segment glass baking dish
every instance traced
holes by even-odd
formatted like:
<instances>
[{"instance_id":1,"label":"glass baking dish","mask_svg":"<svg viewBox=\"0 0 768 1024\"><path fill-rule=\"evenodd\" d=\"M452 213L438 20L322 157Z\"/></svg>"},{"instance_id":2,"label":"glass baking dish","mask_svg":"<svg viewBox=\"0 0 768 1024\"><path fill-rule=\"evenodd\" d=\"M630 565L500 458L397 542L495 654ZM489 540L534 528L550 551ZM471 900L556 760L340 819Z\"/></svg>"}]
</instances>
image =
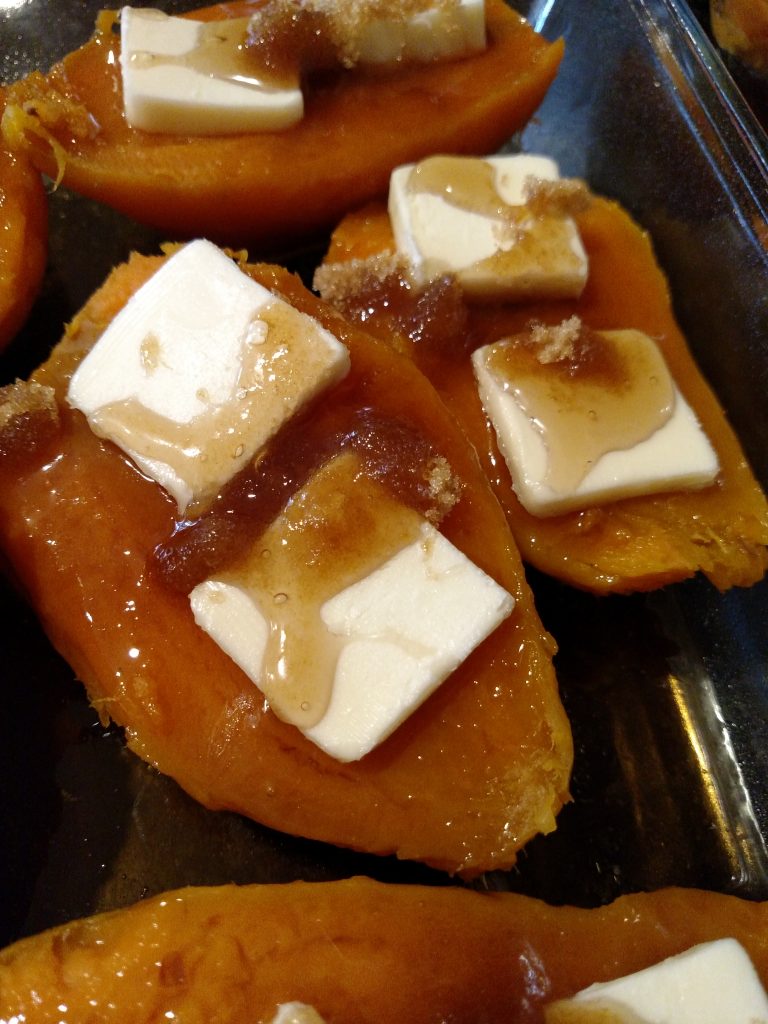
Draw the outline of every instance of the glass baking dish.
<instances>
[{"instance_id":1,"label":"glass baking dish","mask_svg":"<svg viewBox=\"0 0 768 1024\"><path fill-rule=\"evenodd\" d=\"M577 744L571 803L561 812L558 831L528 845L514 871L483 877L476 885L522 891L558 903L596 905L624 892L679 884L768 899L768 584L722 595L700 579L649 595L595 598L531 572L540 615L559 643L558 675ZM764 487L768 485L768 220L768 146L690 10L678 0L522 0L516 5L545 36L565 36L567 58L538 116L507 148L552 154L565 174L585 177L595 191L619 199L647 229L670 280L676 312L701 367L718 394ZM361 873L381 879L446 884L452 880L419 865L361 855L275 833L231 814L208 812L126 750L118 730L101 728L81 689L9 583L0 590L4 658L0 739L3 781L0 814L6 864L0 878L1 944L74 917L127 904L145 895L184 884L336 878ZM62 325L131 249L151 252L165 239L113 212L61 190L51 195L51 253L44 289L25 328L0 361L0 384L29 372L57 341ZM88 36L98 4L89 0L18 0L0 6L0 76L5 81L51 63ZM307 270L322 253L252 253ZM167 3L168 12L194 4Z\"/></svg>"}]
</instances>

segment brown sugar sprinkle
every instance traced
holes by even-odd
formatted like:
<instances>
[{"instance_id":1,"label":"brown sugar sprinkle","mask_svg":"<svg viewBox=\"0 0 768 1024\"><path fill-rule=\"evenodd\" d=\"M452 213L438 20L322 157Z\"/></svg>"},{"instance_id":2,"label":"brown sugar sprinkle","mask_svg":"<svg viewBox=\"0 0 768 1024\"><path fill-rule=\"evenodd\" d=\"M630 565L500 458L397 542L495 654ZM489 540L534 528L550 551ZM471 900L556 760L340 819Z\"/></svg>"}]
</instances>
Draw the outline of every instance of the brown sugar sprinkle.
<instances>
[{"instance_id":1,"label":"brown sugar sprinkle","mask_svg":"<svg viewBox=\"0 0 768 1024\"><path fill-rule=\"evenodd\" d=\"M548 325L538 322L533 323L530 328L530 340L538 349L536 356L539 362L544 365L573 359L576 352L576 345L582 333L583 326L579 317L575 315L556 325Z\"/></svg>"},{"instance_id":2,"label":"brown sugar sprinkle","mask_svg":"<svg viewBox=\"0 0 768 1024\"><path fill-rule=\"evenodd\" d=\"M343 66L350 67L358 63L360 58L359 47L359 40L368 26L375 21L380 20L402 22L425 10L429 7L436 6L449 10L457 6L457 0L440 0L439 5L433 5L431 0L350 0L339 5L338 0L306 0L309 6L327 13L332 26L332 37Z\"/></svg>"},{"instance_id":3,"label":"brown sugar sprinkle","mask_svg":"<svg viewBox=\"0 0 768 1024\"><path fill-rule=\"evenodd\" d=\"M409 341L425 348L445 352L450 348L464 353L469 343L468 314L461 287L451 275L446 275L417 286L406 262L392 252L359 259L322 265L316 272L313 285L323 299L349 319L361 324L371 333L383 337L391 347L401 351L407 350Z\"/></svg>"},{"instance_id":4,"label":"brown sugar sprinkle","mask_svg":"<svg viewBox=\"0 0 768 1024\"><path fill-rule=\"evenodd\" d=\"M369 26L376 21L385 20L401 22L433 6L432 0L347 0L341 4L335 0L268 0L252 15L248 28L246 46L251 56L255 56L279 80L311 71L326 70L338 65L351 69L361 61L360 42ZM439 0L440 5L447 9L456 8L459 0Z\"/></svg>"},{"instance_id":5,"label":"brown sugar sprinkle","mask_svg":"<svg viewBox=\"0 0 768 1024\"><path fill-rule=\"evenodd\" d=\"M364 259L357 258L346 261L328 263L318 266L314 274L313 287L326 302L337 307L351 297L362 295L372 281L383 282L392 277L398 277L411 284L411 275L407 262L395 252L383 252Z\"/></svg>"},{"instance_id":6,"label":"brown sugar sprinkle","mask_svg":"<svg viewBox=\"0 0 768 1024\"><path fill-rule=\"evenodd\" d=\"M36 452L58 434L60 423L54 389L34 382L17 381L0 388L0 457L16 461L20 460Z\"/></svg>"},{"instance_id":7,"label":"brown sugar sprinkle","mask_svg":"<svg viewBox=\"0 0 768 1024\"><path fill-rule=\"evenodd\" d=\"M430 495L433 501L433 505L425 511L425 517L436 525L447 515L460 499L461 482L452 471L449 462L443 457L437 457L427 472L427 481Z\"/></svg>"},{"instance_id":8,"label":"brown sugar sprinkle","mask_svg":"<svg viewBox=\"0 0 768 1024\"><path fill-rule=\"evenodd\" d=\"M297 492L328 462L343 452L353 452L358 458L362 475L381 484L397 500L438 525L458 501L462 487L449 464L430 439L408 424L378 416L369 409L347 408L342 401L318 407L311 418L299 417L285 425L253 465L224 487L215 504L197 519L180 525L172 537L156 549L152 557L153 570L171 587L185 593L208 577L239 562Z\"/></svg>"},{"instance_id":9,"label":"brown sugar sprinkle","mask_svg":"<svg viewBox=\"0 0 768 1024\"><path fill-rule=\"evenodd\" d=\"M587 185L583 180L575 178L566 178L554 180L548 180L529 175L525 180L523 189L526 206L535 214L541 216L575 216L588 208L592 201L592 196Z\"/></svg>"}]
</instances>

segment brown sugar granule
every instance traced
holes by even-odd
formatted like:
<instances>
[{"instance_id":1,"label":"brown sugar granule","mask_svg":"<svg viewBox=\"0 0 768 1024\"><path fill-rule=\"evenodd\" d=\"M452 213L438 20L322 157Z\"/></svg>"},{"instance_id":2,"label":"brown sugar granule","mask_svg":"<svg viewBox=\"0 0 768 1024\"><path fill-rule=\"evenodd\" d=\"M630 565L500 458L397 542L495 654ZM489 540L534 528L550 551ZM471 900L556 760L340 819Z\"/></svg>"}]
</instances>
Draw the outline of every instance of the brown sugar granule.
<instances>
[{"instance_id":1,"label":"brown sugar granule","mask_svg":"<svg viewBox=\"0 0 768 1024\"><path fill-rule=\"evenodd\" d=\"M252 55L257 55L269 71L288 81L288 76L330 68L337 64L347 68L355 67L361 60L360 44L365 32L373 22L382 20L402 22L434 6L433 0L347 0L341 4L335 0L269 0L251 18L248 29L246 46ZM449 9L457 6L459 0L437 0L440 5Z\"/></svg>"},{"instance_id":2,"label":"brown sugar granule","mask_svg":"<svg viewBox=\"0 0 768 1024\"><path fill-rule=\"evenodd\" d=\"M533 323L530 328L530 338L532 342L538 349L536 354L539 362L545 365L556 362L568 360L574 357L576 344L582 332L582 323L579 317L574 315L556 325L547 325L540 323Z\"/></svg>"},{"instance_id":3,"label":"brown sugar granule","mask_svg":"<svg viewBox=\"0 0 768 1024\"><path fill-rule=\"evenodd\" d=\"M433 506L425 512L426 518L436 525L449 513L459 500L461 488L461 481L454 474L448 461L443 457L437 457L427 470L427 480L430 494L434 502Z\"/></svg>"},{"instance_id":4,"label":"brown sugar granule","mask_svg":"<svg viewBox=\"0 0 768 1024\"><path fill-rule=\"evenodd\" d=\"M326 17L331 40L337 52L339 61L345 67L354 67L360 60L359 42L366 29L374 22L380 20L402 22L433 6L432 0L349 0L341 4L336 0L305 0L305 7ZM457 6L457 0L439 0L440 5L448 9Z\"/></svg>"},{"instance_id":5,"label":"brown sugar granule","mask_svg":"<svg viewBox=\"0 0 768 1024\"><path fill-rule=\"evenodd\" d=\"M313 288L326 302L338 308L350 298L364 294L372 282L382 283L391 278L397 277L407 281L410 275L406 262L394 252L384 252L365 259L357 258L345 261L322 264L314 271Z\"/></svg>"},{"instance_id":6,"label":"brown sugar granule","mask_svg":"<svg viewBox=\"0 0 768 1024\"><path fill-rule=\"evenodd\" d=\"M526 205L534 214L542 216L574 216L584 211L591 203L592 197L588 187L583 180L575 178L548 180L529 175L524 182L523 191Z\"/></svg>"},{"instance_id":7,"label":"brown sugar granule","mask_svg":"<svg viewBox=\"0 0 768 1024\"><path fill-rule=\"evenodd\" d=\"M467 322L468 314L461 287L451 275L445 275L421 285L415 282L407 263L397 254L387 252L366 258L326 264L317 269L313 285L322 297L347 318L363 325L365 329L383 338L396 351L408 350L407 342L445 353L451 351L465 355L470 341Z\"/></svg>"}]
</instances>

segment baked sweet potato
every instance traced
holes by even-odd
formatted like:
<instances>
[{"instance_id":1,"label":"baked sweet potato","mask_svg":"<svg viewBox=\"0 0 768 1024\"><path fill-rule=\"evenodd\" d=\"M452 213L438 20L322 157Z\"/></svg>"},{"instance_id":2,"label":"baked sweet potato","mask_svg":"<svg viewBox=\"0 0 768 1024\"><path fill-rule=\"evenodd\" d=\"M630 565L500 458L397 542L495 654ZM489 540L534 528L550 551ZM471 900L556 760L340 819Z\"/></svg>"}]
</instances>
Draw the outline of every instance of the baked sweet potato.
<instances>
[{"instance_id":1,"label":"baked sweet potato","mask_svg":"<svg viewBox=\"0 0 768 1024\"><path fill-rule=\"evenodd\" d=\"M22 941L0 953L0 1017L46 1024L60 1021L141 1024L167 1019L224 1024L271 1020L279 1003L298 1000L315 1006L329 1024L419 1024L440 1020L470 1024L483 1021L529 1024L542 1021L544 1004L571 995L595 981L621 977L703 941L734 936L747 949L764 984L768 984L768 905L696 890L673 889L624 897L598 910L555 907L518 895L416 886L383 885L358 877L344 882L184 889L147 900L131 908L79 921Z\"/></svg>"},{"instance_id":2,"label":"baked sweet potato","mask_svg":"<svg viewBox=\"0 0 768 1024\"><path fill-rule=\"evenodd\" d=\"M64 396L70 372L135 289L159 266L160 258L134 257L115 271L75 319L49 361L33 377L39 385L55 388L60 419L59 433L47 431L35 451L34 422L18 451L0 459L0 543L56 646L69 661L103 715L124 726L130 748L174 778L206 807L233 809L276 828L357 849L415 859L464 875L510 865L528 838L554 828L554 817L566 797L572 756L570 732L559 698L551 662L552 646L538 619L506 521L466 442L430 385L411 363L340 318L283 269L261 265L247 272L319 319L349 346L353 370L311 414L339 419L365 408L427 438L446 458L462 483L461 497L440 526L443 533L517 598L514 612L392 737L359 762L340 765L266 709L260 692L194 621L186 595L150 566L152 551L175 532L176 506L160 487L140 474L111 444L98 440L81 414L67 407Z\"/></svg>"},{"instance_id":3,"label":"baked sweet potato","mask_svg":"<svg viewBox=\"0 0 768 1024\"><path fill-rule=\"evenodd\" d=\"M710 0L709 6L712 32L718 45L729 55L738 59L748 68L764 77L768 72L768 2L764 0Z\"/></svg>"},{"instance_id":4,"label":"baked sweet potato","mask_svg":"<svg viewBox=\"0 0 768 1024\"><path fill-rule=\"evenodd\" d=\"M455 411L475 447L504 509L525 561L566 582L597 593L643 591L688 578L701 570L719 589L752 584L762 577L768 564L768 504L713 393L698 370L673 315L667 283L655 260L650 239L617 204L597 198L577 218L590 263L589 280L579 301L473 305L466 310L466 320L453 318L440 339L427 344L409 339L415 307L401 296L401 309L393 314L391 304L371 312L370 280L356 272L338 291L338 304L351 315L364 309L365 326L409 354ZM719 457L721 470L714 485L699 490L629 498L583 511L543 518L527 513L518 500L478 398L469 353L475 347L524 330L532 319L553 325L576 313L592 329L636 328L657 339L678 386L697 415ZM368 257L394 248L388 218L384 208L374 205L348 217L336 228L325 260L326 264ZM451 324L460 323L460 333L452 332ZM433 327L440 309L431 311Z\"/></svg>"},{"instance_id":5,"label":"baked sweet potato","mask_svg":"<svg viewBox=\"0 0 768 1024\"><path fill-rule=\"evenodd\" d=\"M177 238L201 235L230 244L243 241L279 244L333 225L346 211L386 191L389 173L398 164L445 148L477 154L494 149L526 122L539 105L560 64L562 43L548 44L501 0L489 0L487 11L489 45L485 51L462 59L386 72L347 71L310 85L304 120L285 132L207 138L157 135L131 129L124 120L118 59L119 39L108 32L96 32L92 39L45 75L37 71L10 88L5 132L8 143L30 155L37 166L75 191L102 201ZM242 16L255 6L245 0L192 12L198 20Z\"/></svg>"},{"instance_id":6,"label":"baked sweet potato","mask_svg":"<svg viewBox=\"0 0 768 1024\"><path fill-rule=\"evenodd\" d=\"M5 146L0 145L0 350L7 344L23 324L40 287L46 263L47 251L47 200L43 184L39 174L23 154L13 153ZM0 91L0 117L5 105L4 93Z\"/></svg>"}]
</instances>

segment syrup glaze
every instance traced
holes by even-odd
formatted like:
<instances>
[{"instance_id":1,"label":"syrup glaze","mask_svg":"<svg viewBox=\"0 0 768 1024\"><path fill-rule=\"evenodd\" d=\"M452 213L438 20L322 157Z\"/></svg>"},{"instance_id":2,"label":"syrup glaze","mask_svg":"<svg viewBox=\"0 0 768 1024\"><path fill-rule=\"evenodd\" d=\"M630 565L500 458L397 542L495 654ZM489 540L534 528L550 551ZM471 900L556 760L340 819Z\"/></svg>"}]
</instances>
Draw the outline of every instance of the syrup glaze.
<instances>
[{"instance_id":1,"label":"syrup glaze","mask_svg":"<svg viewBox=\"0 0 768 1024\"><path fill-rule=\"evenodd\" d=\"M258 89L276 88L282 82L271 80L268 69L264 70L258 63L249 59L246 43L250 18L242 17L200 24L195 47L180 55L159 54L149 51L137 51L131 55L130 60L135 67L142 68L170 66L183 67L216 79L232 81ZM167 18L162 12L147 8L142 14L161 23Z\"/></svg>"},{"instance_id":2,"label":"syrup glaze","mask_svg":"<svg viewBox=\"0 0 768 1024\"><path fill-rule=\"evenodd\" d=\"M548 451L547 483L559 493L574 490L603 455L609 452L631 448L656 433L669 419L674 409L675 395L671 376L659 349L647 335L637 331L592 331L579 325L568 345L547 356L546 347L551 331L530 332L496 343L488 354L487 365L503 388L511 393L540 432Z\"/></svg>"},{"instance_id":3,"label":"syrup glaze","mask_svg":"<svg viewBox=\"0 0 768 1024\"><path fill-rule=\"evenodd\" d=\"M521 208L506 203L495 188L496 173L494 167L487 161L458 156L441 156L428 157L413 166L409 174L405 189L412 194L430 194L438 196L449 204L486 217L515 220L519 217Z\"/></svg>"},{"instance_id":4,"label":"syrup glaze","mask_svg":"<svg viewBox=\"0 0 768 1024\"><path fill-rule=\"evenodd\" d=\"M184 67L212 78L235 82L255 89L270 90L296 88L304 74L356 64L359 58L357 41L368 26L378 18L402 19L427 7L427 0L369 0L338 9L322 3L296 3L289 0L267 0L251 15L200 23L196 46L180 56L160 55L145 51L132 54L131 61L138 67L175 66ZM165 15L148 8L144 13L161 21ZM451 5L456 0L442 0Z\"/></svg>"},{"instance_id":5,"label":"syrup glaze","mask_svg":"<svg viewBox=\"0 0 768 1024\"><path fill-rule=\"evenodd\" d=\"M259 538L291 500L326 463L344 451L354 451L360 462L359 478L364 476L386 490L398 501L437 523L452 506L457 482L451 479L447 462L430 439L404 422L345 405L346 388L342 385L331 391L309 416L298 417L288 423L253 464L222 491L212 508L197 519L181 523L171 537L154 551L153 567L167 585L185 594L209 576L219 573L246 559Z\"/></svg>"},{"instance_id":6,"label":"syrup glaze","mask_svg":"<svg viewBox=\"0 0 768 1024\"><path fill-rule=\"evenodd\" d=\"M142 457L166 465L194 496L193 511L198 511L211 501L223 483L247 465L257 449L275 430L287 409L295 408L298 396L306 391L308 383L328 378L328 346L315 323L284 303L273 303L259 310L246 332L241 369L233 391L234 401L214 404L203 389L196 394L204 410L188 422L178 422L149 409L132 398L101 407L90 418L95 431ZM146 372L150 375L163 359L159 340L150 333L141 345L141 360Z\"/></svg>"},{"instance_id":7,"label":"syrup glaze","mask_svg":"<svg viewBox=\"0 0 768 1024\"><path fill-rule=\"evenodd\" d=\"M217 580L245 590L256 602L268 625L268 639L257 684L279 718L306 729L320 722L331 698L337 662L344 640L328 632L321 618L322 605L347 587L369 575L385 561L418 538L422 518L364 473L361 460L349 450L324 464L294 497L237 566L217 576Z\"/></svg>"}]
</instances>

